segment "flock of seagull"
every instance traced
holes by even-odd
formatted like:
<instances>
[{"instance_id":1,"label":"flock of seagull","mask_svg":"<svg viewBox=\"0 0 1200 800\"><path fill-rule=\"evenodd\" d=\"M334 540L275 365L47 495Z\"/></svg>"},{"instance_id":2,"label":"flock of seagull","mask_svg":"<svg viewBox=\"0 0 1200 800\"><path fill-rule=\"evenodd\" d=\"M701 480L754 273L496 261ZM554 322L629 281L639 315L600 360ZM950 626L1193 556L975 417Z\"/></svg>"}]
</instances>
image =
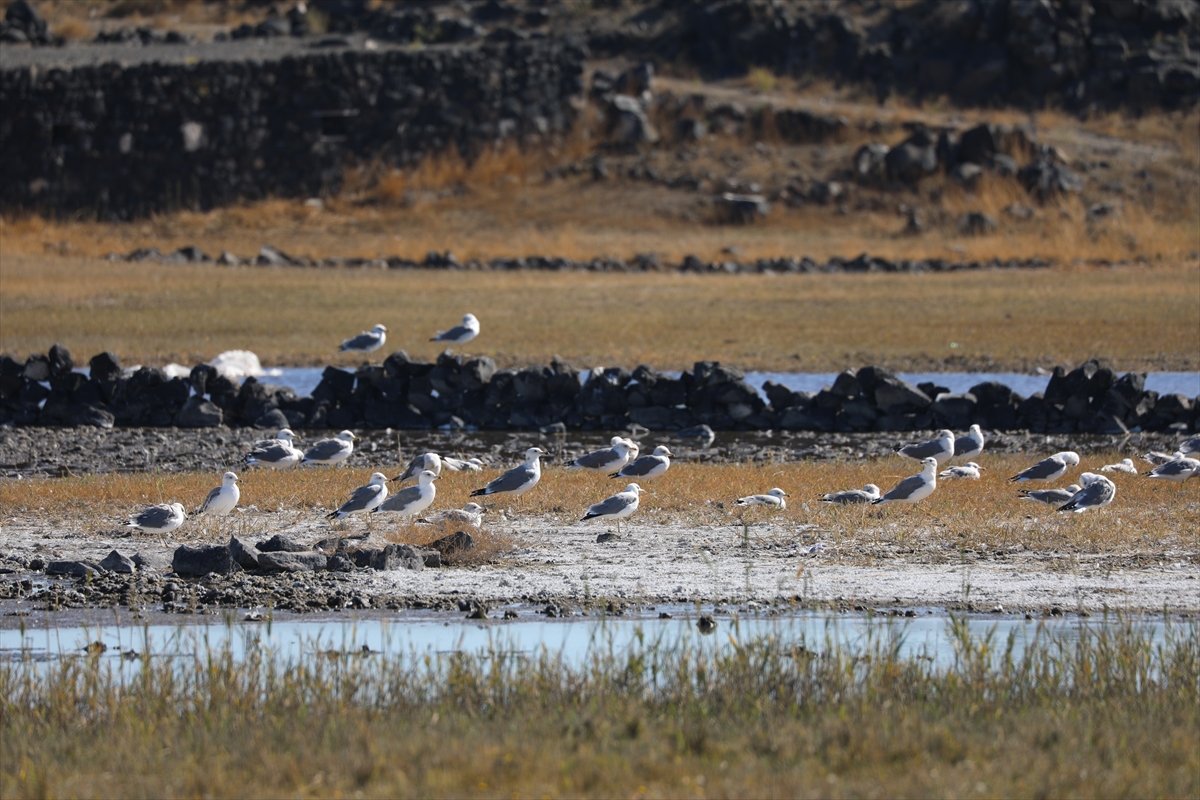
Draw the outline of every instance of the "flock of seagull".
<instances>
[{"instance_id":1,"label":"flock of seagull","mask_svg":"<svg viewBox=\"0 0 1200 800\"><path fill-rule=\"evenodd\" d=\"M921 472L901 480L885 494L873 483L857 489L818 495L819 501L837 505L902 503L915 504L934 494L938 480L979 479L984 468L974 461L951 467L949 461L979 456L986 443L979 425L972 425L967 435L957 438L951 430L941 430L933 440L898 447L896 453L922 462ZM385 473L375 472L367 484L354 490L347 501L327 516L340 520L357 514L390 514L405 518L415 517L431 507L437 496L435 482L443 472L477 472L483 469L482 461L426 453L413 458L391 482L397 484L416 478L417 483L391 493ZM657 446L651 454L642 456L637 441L615 435L608 446L563 463L567 469L606 473L613 479L634 479L623 490L589 507L581 520L610 519L618 525L637 511L643 489L637 481L653 480L667 472L675 456L667 446ZM307 464L331 466L346 462L359 438L347 429L302 451L293 444L298 437L289 429L281 429L275 438L254 443L246 459L247 466L284 469ZM1116 496L1116 485L1105 475L1084 471L1077 482L1065 488L1023 489L1018 493L1024 499L1055 506L1059 511L1083 512L1108 505ZM544 449L529 447L522 462L471 493L471 497L521 496L541 482ZM1144 473L1148 478L1180 482L1200 474L1200 436L1183 443L1173 454L1151 452L1141 456L1154 467ZM1045 458L1008 479L1013 483L1050 483L1063 477L1081 462L1076 451L1064 451ZM188 517L181 502L151 506L129 520L129 526L161 535L176 530ZM195 513L220 517L231 512L240 500L239 477L228 471ZM737 499L738 507L760 506L780 510L786 508L786 491L776 487L767 492ZM444 511L434 518L479 527L485 508L473 501L462 508ZM1139 473L1131 458L1100 467L1098 473Z\"/></svg>"},{"instance_id":2,"label":"flock of seagull","mask_svg":"<svg viewBox=\"0 0 1200 800\"><path fill-rule=\"evenodd\" d=\"M357 352L368 354L383 347L386 341L387 328L381 324L377 324L370 330L346 339L341 343L340 352ZM456 344L465 344L478 336L481 330L479 320L472 314L468 313L464 316L461 324L445 331L439 331L429 341Z\"/></svg>"}]
</instances>

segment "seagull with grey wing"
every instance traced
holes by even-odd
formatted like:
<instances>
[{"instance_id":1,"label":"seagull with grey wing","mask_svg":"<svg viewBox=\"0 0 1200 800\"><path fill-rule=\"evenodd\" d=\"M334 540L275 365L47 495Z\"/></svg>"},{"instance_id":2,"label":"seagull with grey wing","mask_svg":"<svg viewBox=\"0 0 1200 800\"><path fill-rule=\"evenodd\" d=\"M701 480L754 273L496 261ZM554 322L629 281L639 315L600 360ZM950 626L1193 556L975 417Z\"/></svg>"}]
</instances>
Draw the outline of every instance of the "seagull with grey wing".
<instances>
[{"instance_id":1,"label":"seagull with grey wing","mask_svg":"<svg viewBox=\"0 0 1200 800\"><path fill-rule=\"evenodd\" d=\"M464 344L476 338L480 332L480 324L477 318L469 313L464 316L461 324L445 331L440 331L429 341L440 342L448 342L454 344Z\"/></svg>"},{"instance_id":2,"label":"seagull with grey wing","mask_svg":"<svg viewBox=\"0 0 1200 800\"><path fill-rule=\"evenodd\" d=\"M473 471L477 472L482 470L484 465L481 459L474 457L465 460L452 457L443 456L441 459L442 465L447 469L454 472L467 471Z\"/></svg>"},{"instance_id":3,"label":"seagull with grey wing","mask_svg":"<svg viewBox=\"0 0 1200 800\"><path fill-rule=\"evenodd\" d=\"M1141 458L1153 466L1161 466L1185 455L1180 451L1170 454L1157 451L1151 451L1141 455Z\"/></svg>"},{"instance_id":4,"label":"seagull with grey wing","mask_svg":"<svg viewBox=\"0 0 1200 800\"><path fill-rule=\"evenodd\" d=\"M1020 490L1019 494L1021 498L1048 505L1057 507L1069 501L1082 488L1077 484L1072 484L1064 489Z\"/></svg>"},{"instance_id":5,"label":"seagull with grey wing","mask_svg":"<svg viewBox=\"0 0 1200 800\"><path fill-rule=\"evenodd\" d=\"M986 441L980 426L976 424L972 424L967 435L962 437L957 437L954 442L954 449L953 458L958 459L964 458L972 459L982 453Z\"/></svg>"},{"instance_id":6,"label":"seagull with grey wing","mask_svg":"<svg viewBox=\"0 0 1200 800\"><path fill-rule=\"evenodd\" d=\"M1190 456L1200 454L1200 437L1195 437L1181 444L1177 452L1178 452L1186 456Z\"/></svg>"},{"instance_id":7,"label":"seagull with grey wing","mask_svg":"<svg viewBox=\"0 0 1200 800\"><path fill-rule=\"evenodd\" d=\"M894 502L914 504L928 497L936 490L937 482L938 460L931 456L923 459L923 470L917 474L904 479L888 492L872 502L873 505Z\"/></svg>"},{"instance_id":8,"label":"seagull with grey wing","mask_svg":"<svg viewBox=\"0 0 1200 800\"><path fill-rule=\"evenodd\" d=\"M1130 474L1138 474L1138 470L1131 458L1124 458L1119 462L1103 466L1098 470L1105 473L1120 472Z\"/></svg>"},{"instance_id":9,"label":"seagull with grey wing","mask_svg":"<svg viewBox=\"0 0 1200 800\"><path fill-rule=\"evenodd\" d=\"M490 482L484 487L471 492L471 496L489 496L497 494L510 494L514 496L520 496L537 485L541 477L540 457L546 453L540 447L532 447L526 450L526 459L524 463L505 472Z\"/></svg>"},{"instance_id":10,"label":"seagull with grey wing","mask_svg":"<svg viewBox=\"0 0 1200 800\"><path fill-rule=\"evenodd\" d=\"M354 444L358 439L350 430L342 430L336 437L318 441L305 452L301 463L333 466L346 461L353 452Z\"/></svg>"},{"instance_id":11,"label":"seagull with grey wing","mask_svg":"<svg viewBox=\"0 0 1200 800\"><path fill-rule=\"evenodd\" d=\"M246 458L247 467L261 466L277 469L287 469L301 462L305 454L291 443L298 438L290 429L281 429L274 440L263 440L255 443Z\"/></svg>"},{"instance_id":12,"label":"seagull with grey wing","mask_svg":"<svg viewBox=\"0 0 1200 800\"><path fill-rule=\"evenodd\" d=\"M369 483L354 490L350 499L336 510L326 516L330 519L341 519L356 513L368 513L374 510L388 498L387 478L384 474L377 472L372 474Z\"/></svg>"},{"instance_id":13,"label":"seagull with grey wing","mask_svg":"<svg viewBox=\"0 0 1200 800\"><path fill-rule=\"evenodd\" d=\"M403 517L412 517L427 509L434 501L436 497L436 489L434 482L439 477L432 470L423 470L417 475L418 481L416 485L407 487L393 494L375 508L372 513L390 513L397 514Z\"/></svg>"},{"instance_id":14,"label":"seagull with grey wing","mask_svg":"<svg viewBox=\"0 0 1200 800\"><path fill-rule=\"evenodd\" d=\"M580 521L585 521L597 518L611 518L616 522L618 533L620 533L620 520L631 516L638 508L640 495L644 490L636 483L629 483L624 490L598 503L591 505Z\"/></svg>"},{"instance_id":15,"label":"seagull with grey wing","mask_svg":"<svg viewBox=\"0 0 1200 800\"><path fill-rule=\"evenodd\" d=\"M356 336L346 339L341 343L340 352L360 352L366 354L370 353L382 347L386 341L386 326L377 323L370 331L365 331Z\"/></svg>"},{"instance_id":16,"label":"seagull with grey wing","mask_svg":"<svg viewBox=\"0 0 1200 800\"><path fill-rule=\"evenodd\" d=\"M637 478L643 480L648 480L664 474L669 468L674 454L665 446L661 445L656 447L651 455L643 456L627 464L619 470L610 474L610 478Z\"/></svg>"},{"instance_id":17,"label":"seagull with grey wing","mask_svg":"<svg viewBox=\"0 0 1200 800\"><path fill-rule=\"evenodd\" d=\"M1057 509L1061 511L1070 511L1081 513L1096 508L1102 507L1112 502L1116 493L1116 485L1106 477L1094 473L1086 472L1080 475L1080 482L1083 488L1077 492L1064 504Z\"/></svg>"},{"instance_id":18,"label":"seagull with grey wing","mask_svg":"<svg viewBox=\"0 0 1200 800\"><path fill-rule=\"evenodd\" d=\"M744 507L751 506L762 506L782 510L786 508L786 492L779 488L773 488L768 493L748 496L740 498L735 502L735 505Z\"/></svg>"},{"instance_id":19,"label":"seagull with grey wing","mask_svg":"<svg viewBox=\"0 0 1200 800\"><path fill-rule=\"evenodd\" d=\"M955 437L952 431L944 429L937 432L937 437L933 440L899 447L895 450L900 455L920 461L931 457L936 459L939 465L944 462L950 460L955 454Z\"/></svg>"},{"instance_id":20,"label":"seagull with grey wing","mask_svg":"<svg viewBox=\"0 0 1200 800\"><path fill-rule=\"evenodd\" d=\"M631 449L628 441L619 436L613 436L610 441L610 447L590 452L564 464L568 469L579 469L603 472L622 469L629 461Z\"/></svg>"},{"instance_id":21,"label":"seagull with grey wing","mask_svg":"<svg viewBox=\"0 0 1200 800\"><path fill-rule=\"evenodd\" d=\"M239 477L231 471L223 474L222 485L211 490L196 513L206 515L224 516L235 508L240 498L240 491L238 485Z\"/></svg>"},{"instance_id":22,"label":"seagull with grey wing","mask_svg":"<svg viewBox=\"0 0 1200 800\"><path fill-rule=\"evenodd\" d=\"M950 467L940 472L939 477L945 479L968 479L979 480L981 477L980 471L984 469L978 463L971 461L963 465Z\"/></svg>"},{"instance_id":23,"label":"seagull with grey wing","mask_svg":"<svg viewBox=\"0 0 1200 800\"><path fill-rule=\"evenodd\" d=\"M861 489L843 491L818 495L820 501L837 505L870 504L880 497L880 488L874 484L867 484Z\"/></svg>"},{"instance_id":24,"label":"seagull with grey wing","mask_svg":"<svg viewBox=\"0 0 1200 800\"><path fill-rule=\"evenodd\" d=\"M436 523L448 523L458 525L466 525L477 528L481 527L483 515L486 510L479 504L472 502L466 504L460 509L451 509L440 512L432 517L431 522Z\"/></svg>"},{"instance_id":25,"label":"seagull with grey wing","mask_svg":"<svg viewBox=\"0 0 1200 800\"><path fill-rule=\"evenodd\" d=\"M1073 451L1063 451L1040 461L1023 471L1009 478L1009 482L1029 482L1033 481L1044 482L1054 481L1064 476L1071 467L1076 466L1080 463L1080 456Z\"/></svg>"},{"instance_id":26,"label":"seagull with grey wing","mask_svg":"<svg viewBox=\"0 0 1200 800\"><path fill-rule=\"evenodd\" d=\"M143 510L133 517L125 524L129 527L160 535L172 532L178 528L187 518L183 504L177 503L153 505Z\"/></svg>"},{"instance_id":27,"label":"seagull with grey wing","mask_svg":"<svg viewBox=\"0 0 1200 800\"><path fill-rule=\"evenodd\" d=\"M398 482L402 482L417 476L423 471L428 470L440 476L444 460L437 453L426 453L417 456L410 460L403 473L391 480Z\"/></svg>"},{"instance_id":28,"label":"seagull with grey wing","mask_svg":"<svg viewBox=\"0 0 1200 800\"><path fill-rule=\"evenodd\" d=\"M1200 460L1185 457L1173 460L1144 473L1148 478L1166 480L1181 483L1194 476L1200 475Z\"/></svg>"}]
</instances>

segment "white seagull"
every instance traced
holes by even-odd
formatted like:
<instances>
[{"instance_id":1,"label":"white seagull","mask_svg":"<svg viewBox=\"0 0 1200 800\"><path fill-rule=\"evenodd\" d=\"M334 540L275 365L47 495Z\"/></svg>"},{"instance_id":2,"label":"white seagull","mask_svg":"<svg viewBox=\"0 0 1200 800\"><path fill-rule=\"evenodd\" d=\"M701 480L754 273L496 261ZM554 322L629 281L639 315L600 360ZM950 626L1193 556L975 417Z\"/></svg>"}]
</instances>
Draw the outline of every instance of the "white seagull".
<instances>
[{"instance_id":1,"label":"white seagull","mask_svg":"<svg viewBox=\"0 0 1200 800\"><path fill-rule=\"evenodd\" d=\"M1200 437L1195 437L1181 444L1177 452L1189 456L1196 454L1200 454Z\"/></svg>"},{"instance_id":2,"label":"white seagull","mask_svg":"<svg viewBox=\"0 0 1200 800\"><path fill-rule=\"evenodd\" d=\"M343 430L333 438L321 440L317 442L305 452L301 463L309 464L328 465L332 466L347 460L353 452L354 444L358 439L350 430Z\"/></svg>"},{"instance_id":3,"label":"white seagull","mask_svg":"<svg viewBox=\"0 0 1200 800\"><path fill-rule=\"evenodd\" d=\"M1177 450L1175 453L1171 454L1156 451L1152 451L1142 454L1141 458L1153 466L1160 466L1184 456L1182 451Z\"/></svg>"},{"instance_id":4,"label":"white seagull","mask_svg":"<svg viewBox=\"0 0 1200 800\"><path fill-rule=\"evenodd\" d=\"M817 495L820 501L838 505L861 504L869 504L880 497L880 488L874 484L867 484L862 489L850 490L840 492Z\"/></svg>"},{"instance_id":5,"label":"white seagull","mask_svg":"<svg viewBox=\"0 0 1200 800\"><path fill-rule=\"evenodd\" d=\"M1123 458L1120 462L1103 466L1098 470L1105 473L1120 472L1137 475L1138 471L1131 458Z\"/></svg>"},{"instance_id":6,"label":"white seagull","mask_svg":"<svg viewBox=\"0 0 1200 800\"><path fill-rule=\"evenodd\" d=\"M1040 461L1023 471L1009 478L1009 482L1050 481L1056 480L1066 474L1070 467L1076 466L1081 462L1078 454L1073 451L1063 451Z\"/></svg>"},{"instance_id":7,"label":"white seagull","mask_svg":"<svg viewBox=\"0 0 1200 800\"><path fill-rule=\"evenodd\" d=\"M666 446L660 445L655 448L652 455L641 457L627 464L619 470L610 474L610 478L637 478L645 480L652 479L665 473L671 465L670 459L675 456Z\"/></svg>"},{"instance_id":8,"label":"white seagull","mask_svg":"<svg viewBox=\"0 0 1200 800\"><path fill-rule=\"evenodd\" d=\"M474 315L469 313L464 316L461 324L445 331L440 331L429 341L441 341L456 344L464 344L476 338L480 332L480 323Z\"/></svg>"},{"instance_id":9,"label":"white seagull","mask_svg":"<svg viewBox=\"0 0 1200 800\"><path fill-rule=\"evenodd\" d=\"M448 523L466 525L477 528L481 526L485 508L476 503L472 502L466 504L460 509L451 509L440 512L433 517L431 522L438 523Z\"/></svg>"},{"instance_id":10,"label":"white seagull","mask_svg":"<svg viewBox=\"0 0 1200 800\"><path fill-rule=\"evenodd\" d=\"M536 486L541 477L540 457L546 453L540 447L532 447L526 450L526 459L524 463L505 472L490 482L484 487L471 492L471 496L488 496L501 493L507 493L518 497Z\"/></svg>"},{"instance_id":11,"label":"white seagull","mask_svg":"<svg viewBox=\"0 0 1200 800\"><path fill-rule=\"evenodd\" d=\"M284 469L292 467L303 459L304 453L292 444L293 439L298 438L291 430L286 428L280 430L275 440L265 440L255 443L251 451L246 457L246 462L249 467L262 466L278 469Z\"/></svg>"},{"instance_id":12,"label":"white seagull","mask_svg":"<svg viewBox=\"0 0 1200 800\"><path fill-rule=\"evenodd\" d=\"M618 533L620 533L620 520L631 516L638 508L640 495L644 490L636 483L629 483L623 491L591 506L580 521L585 521L590 519L607 517L615 520L617 525Z\"/></svg>"},{"instance_id":13,"label":"white seagull","mask_svg":"<svg viewBox=\"0 0 1200 800\"><path fill-rule=\"evenodd\" d=\"M917 474L904 479L888 492L872 502L872 504L881 504L891 502L900 502L915 504L933 493L936 488L938 462L935 457L930 456L923 460L923 470Z\"/></svg>"},{"instance_id":14,"label":"white seagull","mask_svg":"<svg viewBox=\"0 0 1200 800\"><path fill-rule=\"evenodd\" d=\"M972 424L969 428L969 433L965 436L956 438L954 445L954 458L963 458L972 459L982 453L986 441L979 424Z\"/></svg>"},{"instance_id":15,"label":"white seagull","mask_svg":"<svg viewBox=\"0 0 1200 800\"><path fill-rule=\"evenodd\" d=\"M955 456L955 437L952 431L944 429L939 431L935 440L899 447L895 450L900 455L920 461L931 457L936 459L939 465Z\"/></svg>"},{"instance_id":16,"label":"white seagull","mask_svg":"<svg viewBox=\"0 0 1200 800\"><path fill-rule=\"evenodd\" d=\"M1019 495L1024 499L1058 507L1070 500L1082 488L1077 484L1072 484L1064 489L1020 490Z\"/></svg>"},{"instance_id":17,"label":"white seagull","mask_svg":"<svg viewBox=\"0 0 1200 800\"><path fill-rule=\"evenodd\" d=\"M1083 488L1072 496L1066 503L1059 507L1058 511L1073 511L1077 513L1081 513L1094 508L1100 508L1112 502L1116 493L1116 486L1111 480L1103 476L1088 472L1080 475L1080 482Z\"/></svg>"},{"instance_id":18,"label":"white seagull","mask_svg":"<svg viewBox=\"0 0 1200 800\"><path fill-rule=\"evenodd\" d=\"M465 460L456 458L443 456L441 459L443 467L451 471L481 471L484 465L481 459L474 457Z\"/></svg>"},{"instance_id":19,"label":"white seagull","mask_svg":"<svg viewBox=\"0 0 1200 800\"><path fill-rule=\"evenodd\" d=\"M355 352L370 353L382 347L386 341L386 326L377 323L370 331L365 331L356 336L346 339L341 343L340 352Z\"/></svg>"},{"instance_id":20,"label":"white seagull","mask_svg":"<svg viewBox=\"0 0 1200 800\"><path fill-rule=\"evenodd\" d=\"M237 484L239 480L238 476L231 471L223 474L222 485L211 490L198 510L196 514L206 514L224 516L235 508L240 498L240 491Z\"/></svg>"},{"instance_id":21,"label":"white seagull","mask_svg":"<svg viewBox=\"0 0 1200 800\"><path fill-rule=\"evenodd\" d=\"M356 513L364 513L373 511L388 498L387 479L383 473L376 472L372 474L369 483L354 490L350 499L336 510L326 516L331 519L341 519Z\"/></svg>"},{"instance_id":22,"label":"white seagull","mask_svg":"<svg viewBox=\"0 0 1200 800\"><path fill-rule=\"evenodd\" d=\"M151 533L162 534L169 533L177 529L187 518L183 505L177 502L176 503L155 505L148 507L130 519L127 526Z\"/></svg>"},{"instance_id":23,"label":"white seagull","mask_svg":"<svg viewBox=\"0 0 1200 800\"><path fill-rule=\"evenodd\" d=\"M566 468L606 472L623 468L630 461L631 446L629 441L619 436L613 436L610 441L610 447L591 452L565 463Z\"/></svg>"},{"instance_id":24,"label":"white seagull","mask_svg":"<svg viewBox=\"0 0 1200 800\"><path fill-rule=\"evenodd\" d=\"M1185 457L1173 460L1144 473L1148 478L1168 480L1175 482L1183 482L1191 477L1200 475L1200 460Z\"/></svg>"},{"instance_id":25,"label":"white seagull","mask_svg":"<svg viewBox=\"0 0 1200 800\"><path fill-rule=\"evenodd\" d=\"M739 506L766 506L782 510L786 508L785 493L781 488L773 488L768 493L748 496L738 499L735 504Z\"/></svg>"},{"instance_id":26,"label":"white seagull","mask_svg":"<svg viewBox=\"0 0 1200 800\"><path fill-rule=\"evenodd\" d=\"M939 477L945 479L972 479L977 480L981 477L980 472L983 468L975 462L971 461L961 466L954 466L940 472Z\"/></svg>"},{"instance_id":27,"label":"white seagull","mask_svg":"<svg viewBox=\"0 0 1200 800\"><path fill-rule=\"evenodd\" d=\"M409 517L417 515L426 509L433 503L436 496L436 488L433 482L439 477L430 470L424 470L419 473L417 485L404 488L389 497L374 509L374 513L393 513L398 514L402 517Z\"/></svg>"},{"instance_id":28,"label":"white seagull","mask_svg":"<svg viewBox=\"0 0 1200 800\"><path fill-rule=\"evenodd\" d=\"M444 461L437 453L426 453L415 457L410 461L402 474L391 480L401 482L417 476L423 471L427 470L431 471L436 475L440 475Z\"/></svg>"}]
</instances>

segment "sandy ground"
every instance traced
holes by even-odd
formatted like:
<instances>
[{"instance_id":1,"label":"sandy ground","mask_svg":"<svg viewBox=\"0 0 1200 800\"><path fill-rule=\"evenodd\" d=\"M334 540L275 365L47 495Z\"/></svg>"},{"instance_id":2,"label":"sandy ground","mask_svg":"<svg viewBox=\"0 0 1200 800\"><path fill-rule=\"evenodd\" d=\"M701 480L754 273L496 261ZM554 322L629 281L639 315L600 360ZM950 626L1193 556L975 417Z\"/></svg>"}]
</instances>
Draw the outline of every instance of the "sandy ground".
<instances>
[{"instance_id":1,"label":"sandy ground","mask_svg":"<svg viewBox=\"0 0 1200 800\"><path fill-rule=\"evenodd\" d=\"M905 535L903 544L838 540L813 527L762 521L748 527L641 523L624 527L618 539L600 543L597 534L616 531L614 525L595 522L564 525L548 518L506 517L502 513L488 525L509 535L513 549L490 564L409 571L289 574L263 579L301 593L320 593L333 584L363 596L420 607L450 607L462 601L480 601L492 608L508 605L565 605L682 603L791 605L881 608L938 608L1043 613L1057 607L1063 611L1200 611L1200 558L1196 552L1172 551L1117 555L1075 555L1065 552L967 552L919 535ZM157 537L76 530L27 518L7 518L0 529L0 566L10 570L0 581L71 582L66 578L47 578L20 568L31 559L101 559L114 548L129 556L136 552L158 559L165 577L176 542L160 543ZM205 539L222 542L233 532L251 543L280 532L305 544L331 535L361 533L364 523L354 521L337 531L312 514L248 512L217 523ZM372 542L381 542L378 526Z\"/></svg>"}]
</instances>

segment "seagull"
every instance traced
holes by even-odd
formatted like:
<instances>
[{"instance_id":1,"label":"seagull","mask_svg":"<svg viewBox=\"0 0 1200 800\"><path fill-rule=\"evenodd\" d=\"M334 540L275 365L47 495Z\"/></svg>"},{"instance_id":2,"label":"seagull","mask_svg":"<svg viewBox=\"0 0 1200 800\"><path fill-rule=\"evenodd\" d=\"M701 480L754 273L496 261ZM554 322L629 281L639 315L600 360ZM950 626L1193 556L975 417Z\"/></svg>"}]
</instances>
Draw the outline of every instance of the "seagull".
<instances>
[{"instance_id":1,"label":"seagull","mask_svg":"<svg viewBox=\"0 0 1200 800\"><path fill-rule=\"evenodd\" d=\"M1073 451L1064 451L1044 459L1027 469L1009 478L1009 482L1048 481L1056 480L1066 474L1070 467L1076 466L1081 462L1078 454Z\"/></svg>"},{"instance_id":2,"label":"seagull","mask_svg":"<svg viewBox=\"0 0 1200 800\"><path fill-rule=\"evenodd\" d=\"M818 495L819 501L841 505L871 503L880 497L880 488L874 484L867 484L862 489L850 490L834 493Z\"/></svg>"},{"instance_id":3,"label":"seagull","mask_svg":"<svg viewBox=\"0 0 1200 800\"><path fill-rule=\"evenodd\" d=\"M474 315L469 313L464 316L461 324L445 331L440 331L429 341L442 341L454 344L464 344L474 339L480 332L480 323Z\"/></svg>"},{"instance_id":4,"label":"seagull","mask_svg":"<svg viewBox=\"0 0 1200 800\"><path fill-rule=\"evenodd\" d=\"M1019 490L1020 498L1058 507L1069 500L1082 488L1077 484L1073 484L1064 489L1023 490Z\"/></svg>"},{"instance_id":5,"label":"seagull","mask_svg":"<svg viewBox=\"0 0 1200 800\"><path fill-rule=\"evenodd\" d=\"M1123 458L1120 462L1113 464L1109 464L1101 467L1099 471L1107 473L1112 472L1120 472L1138 475L1138 471L1131 458Z\"/></svg>"},{"instance_id":6,"label":"seagull","mask_svg":"<svg viewBox=\"0 0 1200 800\"><path fill-rule=\"evenodd\" d=\"M766 506L782 510L786 508L785 493L781 488L773 488L766 494L752 495L738 499L735 504L739 506Z\"/></svg>"},{"instance_id":7,"label":"seagull","mask_svg":"<svg viewBox=\"0 0 1200 800\"><path fill-rule=\"evenodd\" d=\"M565 466L570 469L581 469L602 472L622 469L630 460L631 446L629 441L619 436L613 436L610 441L610 447L588 453L571 461L565 462Z\"/></svg>"},{"instance_id":8,"label":"seagull","mask_svg":"<svg viewBox=\"0 0 1200 800\"><path fill-rule=\"evenodd\" d=\"M1156 451L1152 451L1141 455L1141 458L1153 466L1160 466L1182 457L1185 454L1177 450L1174 454L1169 454Z\"/></svg>"},{"instance_id":9,"label":"seagull","mask_svg":"<svg viewBox=\"0 0 1200 800\"><path fill-rule=\"evenodd\" d=\"M451 509L440 512L433 517L431 521L435 523L447 523L459 524L479 528L482 523L482 516L485 512L485 508L475 502L465 504L462 509Z\"/></svg>"},{"instance_id":10,"label":"seagull","mask_svg":"<svg viewBox=\"0 0 1200 800\"><path fill-rule=\"evenodd\" d=\"M401 482L417 476L424 470L432 471L436 475L440 475L444 461L437 453L427 453L415 457L410 461L402 474L391 480Z\"/></svg>"},{"instance_id":11,"label":"seagull","mask_svg":"<svg viewBox=\"0 0 1200 800\"><path fill-rule=\"evenodd\" d=\"M914 504L932 494L936 488L938 462L935 457L930 456L923 459L923 468L921 472L903 480L887 493L872 501L872 505L892 502L901 502Z\"/></svg>"},{"instance_id":12,"label":"seagull","mask_svg":"<svg viewBox=\"0 0 1200 800\"><path fill-rule=\"evenodd\" d=\"M377 323L370 331L365 331L356 336L346 339L341 343L340 352L355 352L370 353L382 347L386 340L386 326Z\"/></svg>"},{"instance_id":13,"label":"seagull","mask_svg":"<svg viewBox=\"0 0 1200 800\"><path fill-rule=\"evenodd\" d=\"M275 440L265 440L255 443L252 450L246 457L246 462L249 467L261 465L267 467L278 469L284 469L292 467L303 459L304 453L292 444L293 439L298 438L291 430L286 428L280 430Z\"/></svg>"},{"instance_id":14,"label":"seagull","mask_svg":"<svg viewBox=\"0 0 1200 800\"><path fill-rule=\"evenodd\" d=\"M151 533L162 534L169 533L177 529L187 518L183 505L177 503L154 505L146 508L128 521L127 526Z\"/></svg>"},{"instance_id":15,"label":"seagull","mask_svg":"<svg viewBox=\"0 0 1200 800\"><path fill-rule=\"evenodd\" d=\"M235 508L240 498L240 491L237 484L239 480L238 476L230 471L223 474L222 485L211 490L196 513L223 516L227 514Z\"/></svg>"},{"instance_id":16,"label":"seagull","mask_svg":"<svg viewBox=\"0 0 1200 800\"><path fill-rule=\"evenodd\" d=\"M973 458L982 453L985 443L985 438L979 425L973 423L969 428L969 432L966 436L955 438L953 458Z\"/></svg>"},{"instance_id":17,"label":"seagull","mask_svg":"<svg viewBox=\"0 0 1200 800\"><path fill-rule=\"evenodd\" d=\"M955 453L955 435L949 430L943 429L938 432L936 439L929 441L896 448L896 452L903 456L917 460L923 460L930 457L935 458L939 465L953 457Z\"/></svg>"},{"instance_id":18,"label":"seagull","mask_svg":"<svg viewBox=\"0 0 1200 800\"><path fill-rule=\"evenodd\" d=\"M486 496L502 493L508 493L514 496L519 496L533 488L539 481L541 477L540 457L546 453L540 447L532 447L526 450L526 459L524 463L505 472L490 482L484 487L471 492L471 496Z\"/></svg>"},{"instance_id":19,"label":"seagull","mask_svg":"<svg viewBox=\"0 0 1200 800\"><path fill-rule=\"evenodd\" d=\"M474 457L464 460L451 457L441 457L443 467L451 471L481 471L484 465L481 459Z\"/></svg>"},{"instance_id":20,"label":"seagull","mask_svg":"<svg viewBox=\"0 0 1200 800\"><path fill-rule=\"evenodd\" d=\"M618 532L620 534L620 520L629 517L637 510L639 503L639 496L644 490L636 483L629 483L624 490L602 501L591 506L580 521L584 521L596 518L609 517L616 521Z\"/></svg>"},{"instance_id":21,"label":"seagull","mask_svg":"<svg viewBox=\"0 0 1200 800\"><path fill-rule=\"evenodd\" d=\"M1200 460L1185 457L1176 459L1144 473L1147 477L1172 481L1181 483L1194 476L1200 475Z\"/></svg>"},{"instance_id":22,"label":"seagull","mask_svg":"<svg viewBox=\"0 0 1200 800\"><path fill-rule=\"evenodd\" d=\"M1074 511L1078 514L1093 508L1099 508L1108 504L1114 499L1116 492L1115 484L1106 477L1089 472L1081 474L1080 479L1083 488L1072 496L1066 503L1059 507L1058 511Z\"/></svg>"},{"instance_id":23,"label":"seagull","mask_svg":"<svg viewBox=\"0 0 1200 800\"><path fill-rule=\"evenodd\" d=\"M343 462L348 459L353 451L354 443L358 438L350 430L342 430L336 437L318 441L304 453L302 463L309 463L321 465L333 465Z\"/></svg>"},{"instance_id":24,"label":"seagull","mask_svg":"<svg viewBox=\"0 0 1200 800\"><path fill-rule=\"evenodd\" d=\"M383 473L376 472L372 474L369 483L354 490L349 500L336 510L326 516L331 519L341 519L356 513L371 512L388 498L387 479Z\"/></svg>"},{"instance_id":25,"label":"seagull","mask_svg":"<svg viewBox=\"0 0 1200 800\"><path fill-rule=\"evenodd\" d=\"M975 462L971 461L961 466L954 466L942 471L939 475L940 478L947 479L970 479L979 480L981 476L980 471L985 469Z\"/></svg>"},{"instance_id":26,"label":"seagull","mask_svg":"<svg viewBox=\"0 0 1200 800\"><path fill-rule=\"evenodd\" d=\"M639 478L645 480L652 479L666 472L670 465L670 458L675 457L666 446L660 445L655 448L652 455L638 458L610 475L611 478Z\"/></svg>"},{"instance_id":27,"label":"seagull","mask_svg":"<svg viewBox=\"0 0 1200 800\"><path fill-rule=\"evenodd\" d=\"M1200 454L1200 437L1195 437L1181 444L1177 452L1187 456L1190 456L1196 454Z\"/></svg>"},{"instance_id":28,"label":"seagull","mask_svg":"<svg viewBox=\"0 0 1200 800\"><path fill-rule=\"evenodd\" d=\"M402 517L408 517L415 516L429 507L433 502L436 496L436 488L433 483L439 476L430 470L423 470L418 475L418 484L404 488L384 500L373 509L373 513L385 512L398 514Z\"/></svg>"}]
</instances>

